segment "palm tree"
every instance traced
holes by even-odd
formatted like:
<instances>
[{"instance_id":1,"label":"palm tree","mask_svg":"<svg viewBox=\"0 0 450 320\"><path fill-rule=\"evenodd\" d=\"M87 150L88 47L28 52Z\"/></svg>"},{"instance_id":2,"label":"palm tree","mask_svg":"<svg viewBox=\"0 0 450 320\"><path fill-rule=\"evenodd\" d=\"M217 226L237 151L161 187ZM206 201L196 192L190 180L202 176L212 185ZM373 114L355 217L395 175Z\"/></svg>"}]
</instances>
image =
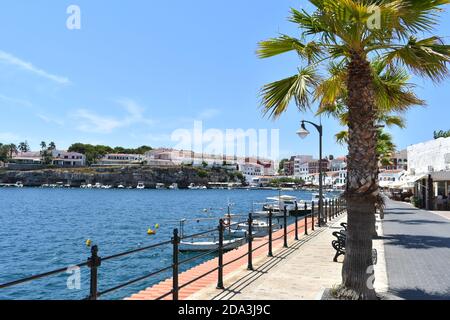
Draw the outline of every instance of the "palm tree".
<instances>
[{"instance_id":1,"label":"palm tree","mask_svg":"<svg viewBox=\"0 0 450 320\"><path fill-rule=\"evenodd\" d=\"M18 150L24 153L30 151L30 149L27 141L19 143Z\"/></svg>"},{"instance_id":2,"label":"palm tree","mask_svg":"<svg viewBox=\"0 0 450 320\"><path fill-rule=\"evenodd\" d=\"M348 229L346 245L347 249L342 272L342 285L338 292L348 298L361 299L376 299L376 293L370 284L373 280L371 231L375 222L375 206L379 196L377 142L379 131L376 124L382 103L390 99L388 91L383 93L377 85L377 76L370 61L377 58L390 69L403 65L417 75L439 82L448 76L447 64L450 60L450 46L444 44L442 39L436 36L417 40L416 35L432 32L437 24L438 15L443 5L448 4L450 0L309 0L315 9L313 13L292 9L290 21L298 25L302 32L299 38L282 35L260 43L258 53L261 58L267 58L288 52L296 52L304 63L293 76L265 85L262 89L262 102L265 113L275 118L281 115L293 99L300 110L305 110L310 107L312 102L319 99L321 107L335 102L340 93L334 96L332 90L319 90L342 87L346 90L345 103L348 114L348 182L345 194L348 211ZM328 81L322 81L318 70L329 73ZM345 73L335 72L334 68L344 69ZM330 87L330 81L335 83Z\"/></svg>"},{"instance_id":3,"label":"palm tree","mask_svg":"<svg viewBox=\"0 0 450 320\"><path fill-rule=\"evenodd\" d=\"M18 153L18 149L16 145L14 144L10 144L9 147L9 158L11 159L13 158L13 154L17 154Z\"/></svg>"},{"instance_id":4,"label":"palm tree","mask_svg":"<svg viewBox=\"0 0 450 320\"><path fill-rule=\"evenodd\" d=\"M51 150L55 150L56 148L56 144L54 142L50 142L49 145L49 149Z\"/></svg>"},{"instance_id":5,"label":"palm tree","mask_svg":"<svg viewBox=\"0 0 450 320\"><path fill-rule=\"evenodd\" d=\"M40 144L41 150L43 150L47 148L47 146L45 141L42 141Z\"/></svg>"}]
</instances>

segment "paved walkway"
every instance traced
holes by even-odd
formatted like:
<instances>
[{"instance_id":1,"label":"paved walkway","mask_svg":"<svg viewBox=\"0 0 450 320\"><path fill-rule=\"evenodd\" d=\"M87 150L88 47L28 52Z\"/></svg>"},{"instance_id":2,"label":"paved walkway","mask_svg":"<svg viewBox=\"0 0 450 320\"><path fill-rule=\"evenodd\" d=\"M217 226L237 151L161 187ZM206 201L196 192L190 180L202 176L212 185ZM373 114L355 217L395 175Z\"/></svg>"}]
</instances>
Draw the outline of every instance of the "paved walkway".
<instances>
[{"instance_id":1,"label":"paved walkway","mask_svg":"<svg viewBox=\"0 0 450 320\"><path fill-rule=\"evenodd\" d=\"M256 280L261 281L261 276L267 276L284 275L285 283L289 281L294 271L297 279L296 287L301 289L303 293L291 293L289 288L281 288L284 294L280 290L278 295L269 296L256 293L254 297L250 292L247 298L252 300L257 299L314 299L322 287L329 287L340 282L341 263L333 263L332 259L335 253L331 246L331 233L341 227L322 228L312 231L312 220L308 220L309 236L304 236L304 218L299 223L300 242L294 240L295 229L294 225L289 226L288 231L289 248L283 248L283 230L276 231L273 236L273 258L267 258L267 238L257 239L252 246L257 250L253 253L254 271L247 271L247 245L227 253L224 256L224 264L230 263L224 268L224 280L225 290L216 290L217 271L212 272L199 280L191 283L196 278L217 267L217 258L206 262L179 275L179 282L183 287L178 295L181 300L187 300L230 299L236 297L244 300L245 296L237 296L244 284L247 288L250 283L252 288L257 284ZM125 300L152 300L157 299L172 289L172 278L167 280L133 295ZM289 264L285 264L293 256L308 257L305 261L295 261ZM331 223L337 224L343 221L342 214ZM278 280L272 283L275 289ZM283 268L282 272L278 272L276 268ZM170 295L163 299L172 299Z\"/></svg>"},{"instance_id":2,"label":"paved walkway","mask_svg":"<svg viewBox=\"0 0 450 320\"><path fill-rule=\"evenodd\" d=\"M330 243L333 239L332 232L340 230L340 223L345 222L347 217L342 216L332 222L328 228L323 228L303 238L299 242L290 242L290 248L278 250L272 259L264 258L255 263L255 270L251 271L241 268L224 279L226 290L218 290L213 286L204 289L189 297L189 299L196 300L259 300L263 299L276 300L309 300L320 299L324 289L333 287L341 282L342 256L337 264L332 261L335 253Z\"/></svg>"},{"instance_id":3,"label":"paved walkway","mask_svg":"<svg viewBox=\"0 0 450 320\"><path fill-rule=\"evenodd\" d=\"M385 218L383 223L386 264L390 292L402 299L450 299L450 220L431 212L417 209L408 204L388 200Z\"/></svg>"}]
</instances>

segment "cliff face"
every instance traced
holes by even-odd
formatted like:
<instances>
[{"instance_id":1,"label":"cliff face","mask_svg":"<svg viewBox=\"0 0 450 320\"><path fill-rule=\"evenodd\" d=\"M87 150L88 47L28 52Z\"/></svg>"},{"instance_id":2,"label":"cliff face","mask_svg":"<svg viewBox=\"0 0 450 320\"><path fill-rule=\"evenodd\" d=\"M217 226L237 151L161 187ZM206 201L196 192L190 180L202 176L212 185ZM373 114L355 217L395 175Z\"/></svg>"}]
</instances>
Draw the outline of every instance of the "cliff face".
<instances>
[{"instance_id":1,"label":"cliff face","mask_svg":"<svg viewBox=\"0 0 450 320\"><path fill-rule=\"evenodd\" d=\"M125 186L135 186L140 182L144 182L147 188L154 188L157 183L163 183L168 186L173 183L177 183L180 188L186 188L192 183L199 185L206 185L210 182L240 182L233 173L222 169L200 169L189 167L174 167L164 168L142 167L124 168L88 168L66 169L52 169L28 171L10 171L0 172L0 183L12 184L21 181L25 186L36 187L46 184L54 184L58 183L69 184L74 187L78 187L84 184L91 184L100 183L106 185L117 186L121 184Z\"/></svg>"}]
</instances>

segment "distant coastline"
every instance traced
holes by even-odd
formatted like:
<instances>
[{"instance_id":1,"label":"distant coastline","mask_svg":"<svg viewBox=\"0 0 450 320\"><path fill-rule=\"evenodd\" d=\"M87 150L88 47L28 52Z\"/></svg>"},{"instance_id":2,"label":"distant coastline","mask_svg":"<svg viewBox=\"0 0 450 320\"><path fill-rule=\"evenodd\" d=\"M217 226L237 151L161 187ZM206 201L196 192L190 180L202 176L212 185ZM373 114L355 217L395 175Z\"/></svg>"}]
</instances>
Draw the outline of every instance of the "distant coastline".
<instances>
[{"instance_id":1,"label":"distant coastline","mask_svg":"<svg viewBox=\"0 0 450 320\"><path fill-rule=\"evenodd\" d=\"M22 171L8 170L0 171L0 184L14 184L20 181L25 187L39 187L43 185L54 184L60 184L72 187L80 187L85 184L94 184L98 183L115 187L120 185L134 187L139 183L144 183L147 188L156 188L157 184L163 184L168 187L173 184L177 184L179 188L183 189L187 188L191 184L207 186L210 183L243 183L241 177L234 172L219 168L208 169L183 166L160 167L140 166L138 167L96 167L74 168L62 168Z\"/></svg>"}]
</instances>

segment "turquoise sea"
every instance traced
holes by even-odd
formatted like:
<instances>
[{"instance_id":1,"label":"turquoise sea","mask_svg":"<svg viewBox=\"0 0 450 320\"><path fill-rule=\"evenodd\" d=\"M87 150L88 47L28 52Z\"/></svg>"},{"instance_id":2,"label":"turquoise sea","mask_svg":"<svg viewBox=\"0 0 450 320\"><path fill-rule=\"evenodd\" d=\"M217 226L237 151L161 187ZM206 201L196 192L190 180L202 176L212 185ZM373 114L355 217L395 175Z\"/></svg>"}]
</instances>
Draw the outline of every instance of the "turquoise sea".
<instances>
[{"instance_id":1,"label":"turquoise sea","mask_svg":"<svg viewBox=\"0 0 450 320\"><path fill-rule=\"evenodd\" d=\"M278 195L278 191L266 190L110 190L15 188L1 188L0 193L0 283L4 283L55 269L68 267L86 261L90 254L90 250L85 243L88 238L99 247L99 256L106 256L164 241L170 240L174 228L179 227L179 219L188 218L184 228L185 234L191 234L217 227L218 220L227 212L227 203L233 203L232 213L246 215L254 209L259 210L262 206L253 204L264 202L267 197ZM104 262L99 270L99 292L109 288L170 265L172 257L172 247L168 245L161 248L146 251L126 257ZM81 268L81 289L68 289L67 282L70 274L63 274L0 290L0 299L84 299L89 293L89 273L87 268ZM172 275L168 272L104 296L102 299L121 299L150 286ZM293 195L300 199L311 200L311 192L299 191L283 191L282 194ZM147 230L159 223L160 227L155 237L147 235ZM206 257L182 267L183 271L211 257ZM192 254L184 254L180 259L189 258Z\"/></svg>"}]
</instances>

